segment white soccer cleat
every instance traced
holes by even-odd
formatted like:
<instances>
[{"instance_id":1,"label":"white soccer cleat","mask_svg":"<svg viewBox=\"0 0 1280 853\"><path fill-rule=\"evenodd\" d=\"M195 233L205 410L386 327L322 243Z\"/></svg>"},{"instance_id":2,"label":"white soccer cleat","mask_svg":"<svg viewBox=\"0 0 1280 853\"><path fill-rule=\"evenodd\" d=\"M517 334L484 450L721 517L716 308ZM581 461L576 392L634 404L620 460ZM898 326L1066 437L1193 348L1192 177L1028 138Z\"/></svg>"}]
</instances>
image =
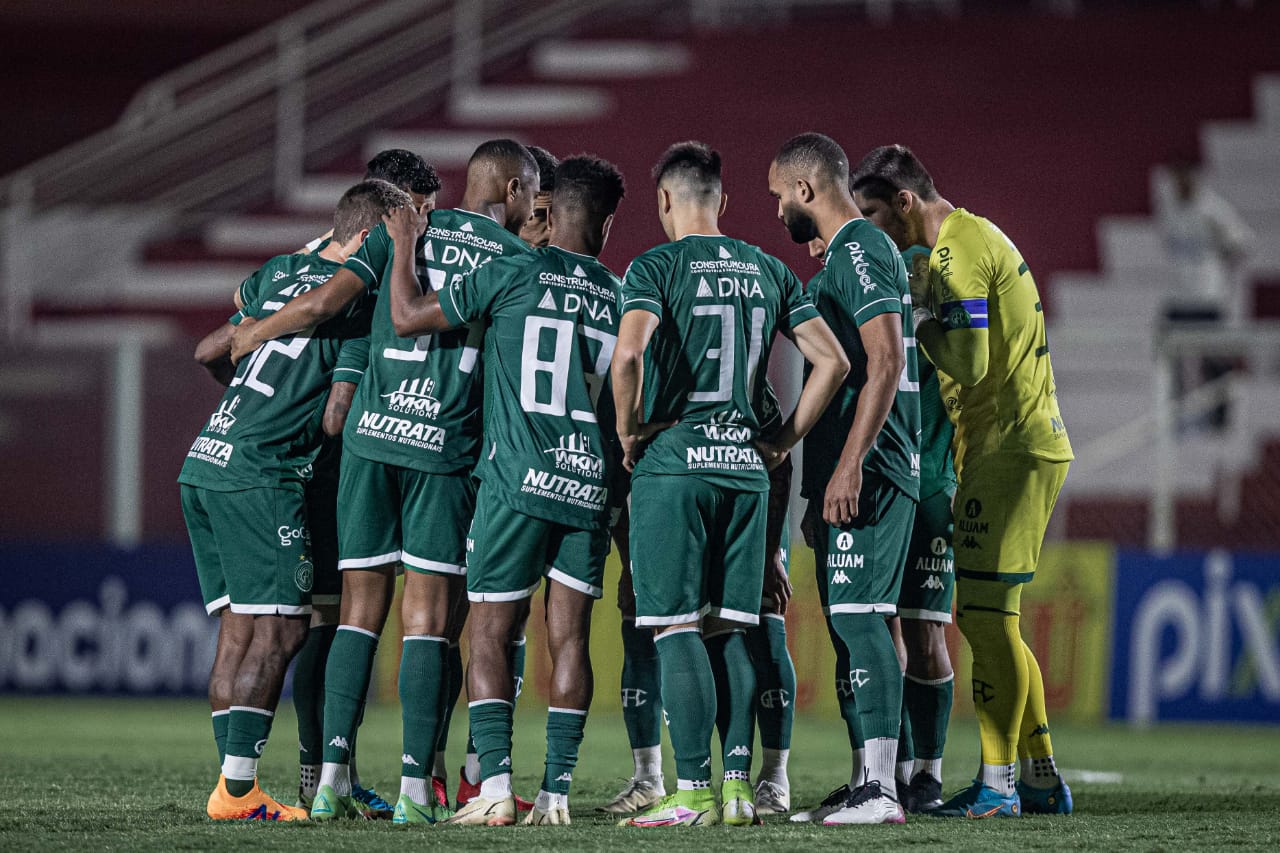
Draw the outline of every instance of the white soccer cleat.
<instances>
[{"instance_id":1,"label":"white soccer cleat","mask_svg":"<svg viewBox=\"0 0 1280 853\"><path fill-rule=\"evenodd\" d=\"M508 826L516 823L516 805L513 797L498 798L490 799L477 795L462 806L447 822L456 825L491 826Z\"/></svg>"},{"instance_id":2,"label":"white soccer cleat","mask_svg":"<svg viewBox=\"0 0 1280 853\"><path fill-rule=\"evenodd\" d=\"M790 795L788 789L768 780L759 780L755 788L755 807L757 815L764 815L783 814L790 811Z\"/></svg>"},{"instance_id":3,"label":"white soccer cleat","mask_svg":"<svg viewBox=\"0 0 1280 853\"><path fill-rule=\"evenodd\" d=\"M790 817L790 822L805 823L820 823L829 815L842 809L851 793L848 785L842 785L826 796L819 805L809 810L797 812Z\"/></svg>"},{"instance_id":4,"label":"white soccer cleat","mask_svg":"<svg viewBox=\"0 0 1280 853\"><path fill-rule=\"evenodd\" d=\"M848 825L901 824L905 823L905 815L899 803L890 796L882 791L878 782L872 781L861 786L850 795L844 807L826 816L821 822L825 825Z\"/></svg>"},{"instance_id":5,"label":"white soccer cleat","mask_svg":"<svg viewBox=\"0 0 1280 853\"><path fill-rule=\"evenodd\" d=\"M611 801L597 810L613 814L633 814L643 811L658 802L666 793L662 778L654 780L633 778L622 791Z\"/></svg>"},{"instance_id":6,"label":"white soccer cleat","mask_svg":"<svg viewBox=\"0 0 1280 853\"><path fill-rule=\"evenodd\" d=\"M547 810L543 810L536 804L527 814L522 824L532 826L557 825L567 825L571 823L568 807L552 807Z\"/></svg>"}]
</instances>

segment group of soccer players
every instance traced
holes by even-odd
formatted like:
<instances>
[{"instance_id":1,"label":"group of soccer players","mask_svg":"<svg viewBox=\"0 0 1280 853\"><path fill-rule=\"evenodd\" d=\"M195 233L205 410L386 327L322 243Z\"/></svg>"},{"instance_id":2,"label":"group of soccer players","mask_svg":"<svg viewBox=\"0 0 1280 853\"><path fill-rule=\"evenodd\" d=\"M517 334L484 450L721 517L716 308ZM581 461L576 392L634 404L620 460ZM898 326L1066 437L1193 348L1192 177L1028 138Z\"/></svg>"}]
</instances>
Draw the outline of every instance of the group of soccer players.
<instances>
[{"instance_id":1,"label":"group of soccer players","mask_svg":"<svg viewBox=\"0 0 1280 853\"><path fill-rule=\"evenodd\" d=\"M902 823L906 811L971 818L1071 812L1070 793L1054 764L1039 667L1019 635L1019 590L1033 575L1048 518L1072 456L1057 405L1036 286L1014 245L991 223L941 199L919 159L900 145L873 150L855 170L835 140L809 132L784 143L766 176L784 228L824 264L807 288L780 260L718 231L725 204L719 154L701 142L673 144L653 169L659 218L668 241L633 260L621 281L599 262L625 188L614 165L586 154L562 160L510 140L487 141L472 154L459 207L435 210L439 181L431 167L407 151L385 151L337 205L332 234L262 267L236 291L237 314L201 342L196 356L228 389L188 454L179 482L206 608L221 619L209 694L222 772L206 807L210 818L283 820L389 816L394 823L486 825L570 823L568 797L594 685L587 637L612 537L622 553L623 708L636 768L628 786L604 808L638 827L753 823L791 809L787 767L796 673L786 649L788 453L806 436L801 494L809 501L802 528L816 556L819 592L836 656L836 687L854 761L850 782L795 819L830 824ZM401 789L393 806L359 783L354 752L376 649L403 571L399 688L404 726ZM551 682L544 778L533 802L512 791L512 719L524 669L524 622L544 577ZM973 786L943 803L940 765L953 687L942 627L951 619L953 582L960 627L974 650L973 688L982 737L982 766ZM301 779L298 807L281 804L257 786L256 771L290 661L294 659ZM794 411L782 413L764 374L779 331L805 356L805 376ZM444 758L453 710L466 680L469 717L468 755L451 803ZM676 762L676 789L666 792L659 743L664 714ZM712 729L719 730L723 781L712 788ZM750 778L757 721L764 755L754 790ZM471 654L464 673L458 642L466 626Z\"/></svg>"}]
</instances>

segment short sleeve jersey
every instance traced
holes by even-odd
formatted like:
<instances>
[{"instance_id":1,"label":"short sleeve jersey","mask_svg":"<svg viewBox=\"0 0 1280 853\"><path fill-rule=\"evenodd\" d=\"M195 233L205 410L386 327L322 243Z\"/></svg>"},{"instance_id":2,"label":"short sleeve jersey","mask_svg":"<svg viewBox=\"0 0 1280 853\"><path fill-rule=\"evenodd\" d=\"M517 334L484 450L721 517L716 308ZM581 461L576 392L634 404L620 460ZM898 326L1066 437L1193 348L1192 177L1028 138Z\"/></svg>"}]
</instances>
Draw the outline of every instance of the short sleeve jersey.
<instances>
[{"instance_id":1,"label":"short sleeve jersey","mask_svg":"<svg viewBox=\"0 0 1280 853\"><path fill-rule=\"evenodd\" d=\"M944 218L929 264L929 307L948 333L958 329L988 328L989 365L986 376L975 386L965 388L942 373L942 395L955 428L955 466L961 477L965 462L1003 451L1022 452L1047 461L1067 461L1074 458L1058 403L1041 304L1033 277L1016 247L993 223L959 208Z\"/></svg>"},{"instance_id":2,"label":"short sleeve jersey","mask_svg":"<svg viewBox=\"0 0 1280 853\"><path fill-rule=\"evenodd\" d=\"M910 323L910 295L905 265L899 252L886 235L865 219L852 219L831 239L823 268L807 288L818 309L838 339L852 366L835 397L806 438L803 459L802 494L809 499L821 498L837 465L855 417L859 397L867 381L867 354L860 334L860 327L879 315L894 314L901 320L906 362L886 421L864 459L863 471L881 476L915 500L919 495L920 452L919 443L920 421L918 372L914 340Z\"/></svg>"},{"instance_id":3,"label":"short sleeve jersey","mask_svg":"<svg viewBox=\"0 0 1280 853\"><path fill-rule=\"evenodd\" d=\"M273 485L287 479L303 479L320 445L323 406L344 340L365 334L369 326L366 301L358 300L330 321L292 337L266 342L241 362L218 407L189 450L178 482L224 492ZM263 317L275 312L290 300L329 278L339 265L313 255L290 254L273 258L242 286L242 293L255 294L258 298L231 318L234 324L246 316Z\"/></svg>"},{"instance_id":4,"label":"short sleeve jersey","mask_svg":"<svg viewBox=\"0 0 1280 853\"><path fill-rule=\"evenodd\" d=\"M611 400L606 415L597 411L617 339L619 279L593 257L548 247L485 265L440 293L440 306L450 324L488 321L485 343L486 410L484 448L476 476L496 487L492 494L521 513L582 529L596 529L607 523L614 460L605 443L614 430Z\"/></svg>"},{"instance_id":5,"label":"short sleeve jersey","mask_svg":"<svg viewBox=\"0 0 1280 853\"><path fill-rule=\"evenodd\" d=\"M695 475L720 486L751 491L767 491L769 480L764 464L752 443L761 431L766 368L775 333L819 316L796 277L783 263L754 246L725 236L691 235L653 249L634 260L623 278L622 312L642 310L655 314L660 322L646 352L644 397L647 422L679 421L655 437L637 465L634 475L650 473Z\"/></svg>"},{"instance_id":6,"label":"short sleeve jersey","mask_svg":"<svg viewBox=\"0 0 1280 853\"><path fill-rule=\"evenodd\" d=\"M942 492L954 494L956 485L951 446L954 430L943 405L938 372L930 360L917 349L917 359L919 374L919 398L921 419L920 450L920 501ZM927 280L929 251L925 246L913 246L902 253L909 280L914 281L918 276Z\"/></svg>"},{"instance_id":7,"label":"short sleeve jersey","mask_svg":"<svg viewBox=\"0 0 1280 853\"><path fill-rule=\"evenodd\" d=\"M397 336L391 318L389 286L394 247L384 225L379 225L343 267L357 274L375 296L368 363L343 433L347 450L369 460L442 475L471 469L477 461L480 443L483 388L479 362L485 327L478 325L412 338ZM421 287L440 291L491 259L526 253L528 246L487 216L460 210L433 210L428 228L418 245L415 267Z\"/></svg>"}]
</instances>

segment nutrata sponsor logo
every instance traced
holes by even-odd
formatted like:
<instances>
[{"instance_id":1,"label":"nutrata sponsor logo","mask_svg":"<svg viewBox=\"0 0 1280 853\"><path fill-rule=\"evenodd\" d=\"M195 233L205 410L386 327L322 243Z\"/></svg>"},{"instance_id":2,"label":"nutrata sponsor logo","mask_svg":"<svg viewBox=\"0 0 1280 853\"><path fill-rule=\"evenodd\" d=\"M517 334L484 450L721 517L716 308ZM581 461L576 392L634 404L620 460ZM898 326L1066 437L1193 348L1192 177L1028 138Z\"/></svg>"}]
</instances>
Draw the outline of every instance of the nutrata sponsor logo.
<instances>
[{"instance_id":1,"label":"nutrata sponsor logo","mask_svg":"<svg viewBox=\"0 0 1280 853\"><path fill-rule=\"evenodd\" d=\"M217 433L225 436L234 425L237 419L234 412L240 403L240 395L238 395L230 401L223 401L216 412L211 416L208 426L208 431Z\"/></svg>"},{"instance_id":2,"label":"nutrata sponsor logo","mask_svg":"<svg viewBox=\"0 0 1280 853\"><path fill-rule=\"evenodd\" d=\"M388 409L396 412L434 419L440 415L441 403L432 395L436 384L431 377L403 380L395 391L382 395Z\"/></svg>"},{"instance_id":3,"label":"nutrata sponsor logo","mask_svg":"<svg viewBox=\"0 0 1280 853\"><path fill-rule=\"evenodd\" d=\"M542 452L553 457L554 464L557 469L594 477L602 477L604 465L603 459L591 452L590 437L580 434L560 437L558 446Z\"/></svg>"},{"instance_id":4,"label":"nutrata sponsor logo","mask_svg":"<svg viewBox=\"0 0 1280 853\"><path fill-rule=\"evenodd\" d=\"M357 426L357 434L419 448L438 452L443 449L446 438L446 430L433 425L366 411L362 414Z\"/></svg>"},{"instance_id":5,"label":"nutrata sponsor logo","mask_svg":"<svg viewBox=\"0 0 1280 853\"><path fill-rule=\"evenodd\" d=\"M535 495L591 510L602 510L605 506L608 492L605 487L580 481L569 477L529 468L522 484L521 492Z\"/></svg>"},{"instance_id":6,"label":"nutrata sponsor logo","mask_svg":"<svg viewBox=\"0 0 1280 853\"><path fill-rule=\"evenodd\" d=\"M234 450L234 444L205 436L201 436L196 439L188 453L188 457L194 458L203 461L225 468L231 460Z\"/></svg>"},{"instance_id":7,"label":"nutrata sponsor logo","mask_svg":"<svg viewBox=\"0 0 1280 853\"><path fill-rule=\"evenodd\" d=\"M730 470L757 470L763 467L762 461L754 447L718 446L703 446L686 448L686 463L688 469L715 468Z\"/></svg>"},{"instance_id":8,"label":"nutrata sponsor logo","mask_svg":"<svg viewBox=\"0 0 1280 853\"><path fill-rule=\"evenodd\" d=\"M876 289L876 285L870 277L868 272L869 266L865 258L865 251L859 242L853 241L845 244L849 252L851 262L865 295Z\"/></svg>"}]
</instances>

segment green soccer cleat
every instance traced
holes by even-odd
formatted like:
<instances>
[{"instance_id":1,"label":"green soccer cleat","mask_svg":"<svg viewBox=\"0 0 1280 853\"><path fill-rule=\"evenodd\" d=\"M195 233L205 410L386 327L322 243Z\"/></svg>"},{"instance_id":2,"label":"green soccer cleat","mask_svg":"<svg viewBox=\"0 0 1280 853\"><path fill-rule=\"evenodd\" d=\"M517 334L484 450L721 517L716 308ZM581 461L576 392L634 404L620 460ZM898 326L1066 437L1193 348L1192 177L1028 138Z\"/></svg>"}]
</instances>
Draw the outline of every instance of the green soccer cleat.
<instances>
[{"instance_id":1,"label":"green soccer cleat","mask_svg":"<svg viewBox=\"0 0 1280 853\"><path fill-rule=\"evenodd\" d=\"M713 793L709 787L695 790L678 790L674 793L664 797L650 810L620 822L619 826L640 827L696 826L711 826L721 822Z\"/></svg>"},{"instance_id":2,"label":"green soccer cleat","mask_svg":"<svg viewBox=\"0 0 1280 853\"><path fill-rule=\"evenodd\" d=\"M729 826L742 826L759 825L764 822L758 817L750 784L745 780L727 780L723 782L721 793L722 807L722 822Z\"/></svg>"},{"instance_id":3,"label":"green soccer cleat","mask_svg":"<svg viewBox=\"0 0 1280 853\"><path fill-rule=\"evenodd\" d=\"M432 805L419 804L407 795L401 795L394 808L391 823L398 826L417 825L430 825L436 823L438 819Z\"/></svg>"},{"instance_id":4,"label":"green soccer cleat","mask_svg":"<svg viewBox=\"0 0 1280 853\"><path fill-rule=\"evenodd\" d=\"M928 816L940 817L976 819L1022 817L1021 803L1018 794L1006 796L976 779L971 786L952 797L940 806L927 812Z\"/></svg>"},{"instance_id":5,"label":"green soccer cleat","mask_svg":"<svg viewBox=\"0 0 1280 853\"><path fill-rule=\"evenodd\" d=\"M1016 785L1016 791L1022 803L1023 814L1071 814L1073 810L1073 800L1071 790L1059 775L1057 785L1051 789L1038 788L1019 781Z\"/></svg>"},{"instance_id":6,"label":"green soccer cleat","mask_svg":"<svg viewBox=\"0 0 1280 853\"><path fill-rule=\"evenodd\" d=\"M320 822L360 817L361 813L354 800L351 796L338 795L330 785L321 785L317 790L312 801L310 816L313 821Z\"/></svg>"}]
</instances>

